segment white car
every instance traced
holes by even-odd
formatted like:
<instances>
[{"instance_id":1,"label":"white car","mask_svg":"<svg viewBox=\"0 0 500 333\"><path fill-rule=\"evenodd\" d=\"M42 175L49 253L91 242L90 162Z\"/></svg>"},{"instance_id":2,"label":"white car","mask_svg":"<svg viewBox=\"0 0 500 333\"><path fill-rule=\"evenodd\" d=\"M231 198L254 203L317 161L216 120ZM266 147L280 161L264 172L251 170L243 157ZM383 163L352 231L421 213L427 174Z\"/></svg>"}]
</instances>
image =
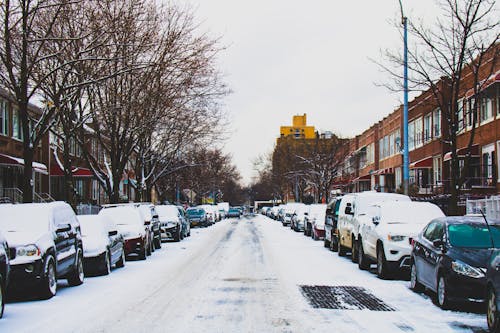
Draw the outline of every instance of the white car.
<instances>
[{"instance_id":1,"label":"white car","mask_svg":"<svg viewBox=\"0 0 500 333\"><path fill-rule=\"evenodd\" d=\"M339 239L338 240L338 256L344 256L347 252L351 252L351 258L353 262L357 262L358 255L357 252L357 240L359 233L360 218L365 215L369 206L374 203L389 201L412 201L408 196L394 193L383 193L372 191L366 191L364 192L348 194L342 197L339 209L338 228Z\"/></svg>"},{"instance_id":2,"label":"white car","mask_svg":"<svg viewBox=\"0 0 500 333\"><path fill-rule=\"evenodd\" d=\"M319 240L325 238L325 224L327 204L313 204L309 206L309 211L305 218L305 228L309 229L307 235L311 236L315 240Z\"/></svg>"},{"instance_id":3,"label":"white car","mask_svg":"<svg viewBox=\"0 0 500 333\"><path fill-rule=\"evenodd\" d=\"M159 217L160 222L161 240L166 241L172 239L177 242L183 238L181 220L180 213L177 207L173 205L159 205L155 207Z\"/></svg>"},{"instance_id":4,"label":"white car","mask_svg":"<svg viewBox=\"0 0 500 333\"><path fill-rule=\"evenodd\" d=\"M308 206L304 204L299 204L301 205L297 205L294 211L291 222L291 228L296 231L302 231L304 228L304 222L309 210L309 206Z\"/></svg>"},{"instance_id":5,"label":"white car","mask_svg":"<svg viewBox=\"0 0 500 333\"><path fill-rule=\"evenodd\" d=\"M397 201L393 202L383 202L374 204L368 207L364 216L360 217L360 232L358 238L358 265L360 269L368 269L372 262L377 263L377 275L381 278L389 277L393 273L405 268L409 268L410 262L410 256L412 248L411 243L413 238L433 219L445 216L439 207L431 203L425 202L412 202Z\"/></svg>"}]
</instances>

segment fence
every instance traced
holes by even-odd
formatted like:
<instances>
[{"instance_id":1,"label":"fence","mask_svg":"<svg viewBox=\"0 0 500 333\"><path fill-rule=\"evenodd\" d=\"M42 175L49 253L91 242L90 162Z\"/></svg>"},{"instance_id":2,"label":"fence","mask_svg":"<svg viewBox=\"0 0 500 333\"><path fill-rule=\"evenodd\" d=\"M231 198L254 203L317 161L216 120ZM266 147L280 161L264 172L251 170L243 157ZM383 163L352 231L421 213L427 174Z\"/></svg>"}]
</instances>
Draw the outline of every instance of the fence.
<instances>
[{"instance_id":1,"label":"fence","mask_svg":"<svg viewBox=\"0 0 500 333\"><path fill-rule=\"evenodd\" d=\"M76 207L76 211L77 215L96 215L101 210L101 206L89 204L80 204Z\"/></svg>"},{"instance_id":2,"label":"fence","mask_svg":"<svg viewBox=\"0 0 500 333\"><path fill-rule=\"evenodd\" d=\"M466 214L483 214L489 219L500 220L500 196L493 196L489 198L472 200L467 200L466 207Z\"/></svg>"}]
</instances>

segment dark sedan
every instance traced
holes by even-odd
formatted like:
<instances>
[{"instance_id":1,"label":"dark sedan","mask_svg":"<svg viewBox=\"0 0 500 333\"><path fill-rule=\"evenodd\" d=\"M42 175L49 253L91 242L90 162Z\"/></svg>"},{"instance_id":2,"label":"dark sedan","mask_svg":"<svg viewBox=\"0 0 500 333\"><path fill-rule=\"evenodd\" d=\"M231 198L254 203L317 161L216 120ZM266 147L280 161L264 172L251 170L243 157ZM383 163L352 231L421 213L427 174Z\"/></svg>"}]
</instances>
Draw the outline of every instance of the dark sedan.
<instances>
[{"instance_id":1,"label":"dark sedan","mask_svg":"<svg viewBox=\"0 0 500 333\"><path fill-rule=\"evenodd\" d=\"M487 224L482 217L462 216L464 217L445 217L433 220L427 225L414 241L412 253L410 286L415 292L425 287L437 293L436 302L441 308L448 308L451 302L468 300L473 301L483 301L486 294L486 266L496 244L500 244L500 224Z\"/></svg>"},{"instance_id":2,"label":"dark sedan","mask_svg":"<svg viewBox=\"0 0 500 333\"><path fill-rule=\"evenodd\" d=\"M191 228L192 227L197 226L204 226L204 227L208 226L210 222L208 221L206 211L202 208L193 207L188 209L187 208L186 215L190 223Z\"/></svg>"}]
</instances>

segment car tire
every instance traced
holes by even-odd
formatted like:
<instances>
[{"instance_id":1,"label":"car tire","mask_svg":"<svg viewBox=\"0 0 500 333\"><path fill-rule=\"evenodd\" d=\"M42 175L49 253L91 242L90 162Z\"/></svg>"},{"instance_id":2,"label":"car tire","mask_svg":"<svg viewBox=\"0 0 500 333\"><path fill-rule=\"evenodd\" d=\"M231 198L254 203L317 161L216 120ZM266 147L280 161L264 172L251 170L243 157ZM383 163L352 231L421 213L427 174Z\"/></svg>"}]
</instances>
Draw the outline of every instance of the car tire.
<instances>
[{"instance_id":1,"label":"car tire","mask_svg":"<svg viewBox=\"0 0 500 333\"><path fill-rule=\"evenodd\" d=\"M330 250L334 252L337 252L338 250L338 241L335 236L333 231L332 230L331 235Z\"/></svg>"},{"instance_id":2,"label":"car tire","mask_svg":"<svg viewBox=\"0 0 500 333\"><path fill-rule=\"evenodd\" d=\"M6 286L4 282L3 276L0 273L0 318L4 317L3 316L5 305L5 297L6 295L5 290Z\"/></svg>"},{"instance_id":3,"label":"car tire","mask_svg":"<svg viewBox=\"0 0 500 333\"><path fill-rule=\"evenodd\" d=\"M358 268L361 270L368 270L370 267L370 263L368 259L365 255L363 246L361 237L358 241Z\"/></svg>"},{"instance_id":4,"label":"car tire","mask_svg":"<svg viewBox=\"0 0 500 333\"><path fill-rule=\"evenodd\" d=\"M177 228L175 236L173 238L174 242L179 242L180 240L180 230L178 229Z\"/></svg>"},{"instance_id":5,"label":"car tire","mask_svg":"<svg viewBox=\"0 0 500 333\"><path fill-rule=\"evenodd\" d=\"M339 239L338 243L338 247L337 247L338 249L337 254L338 252L338 256L342 257L346 256L346 249L343 245L342 247L341 243Z\"/></svg>"},{"instance_id":6,"label":"car tire","mask_svg":"<svg viewBox=\"0 0 500 333\"><path fill-rule=\"evenodd\" d=\"M80 250L78 250L76 258L76 262L72 272L69 273L67 277L68 284L71 286L77 286L83 284L84 280L83 259L83 258L82 254Z\"/></svg>"},{"instance_id":7,"label":"car tire","mask_svg":"<svg viewBox=\"0 0 500 333\"><path fill-rule=\"evenodd\" d=\"M100 276L101 275L109 275L111 272L111 258L109 252L110 251L106 251L105 255L104 253L103 261L101 264Z\"/></svg>"},{"instance_id":8,"label":"car tire","mask_svg":"<svg viewBox=\"0 0 500 333\"><path fill-rule=\"evenodd\" d=\"M358 243L355 239L353 235L352 237L351 250L351 260L353 263L357 263L358 259L358 248L357 250Z\"/></svg>"},{"instance_id":9,"label":"car tire","mask_svg":"<svg viewBox=\"0 0 500 333\"><path fill-rule=\"evenodd\" d=\"M491 332L495 333L500 332L500 325L499 312L497 307L497 303L496 296L494 289L490 287L487 292L487 322L490 333Z\"/></svg>"},{"instance_id":10,"label":"car tire","mask_svg":"<svg viewBox=\"0 0 500 333\"><path fill-rule=\"evenodd\" d=\"M330 245L331 243L325 236L324 240L324 244L323 244L325 248L330 248Z\"/></svg>"},{"instance_id":11,"label":"car tire","mask_svg":"<svg viewBox=\"0 0 500 333\"><path fill-rule=\"evenodd\" d=\"M388 279L390 274L386 259L384 250L382 245L380 245L377 249L377 276L382 279Z\"/></svg>"},{"instance_id":12,"label":"car tire","mask_svg":"<svg viewBox=\"0 0 500 333\"><path fill-rule=\"evenodd\" d=\"M154 250L157 249L161 249L162 246L161 242L162 244L161 239L161 235L160 238L154 238Z\"/></svg>"},{"instance_id":13,"label":"car tire","mask_svg":"<svg viewBox=\"0 0 500 333\"><path fill-rule=\"evenodd\" d=\"M418 281L418 277L416 265L414 261L411 262L410 271L410 289L414 291L415 292L421 292L424 290L424 286Z\"/></svg>"},{"instance_id":14,"label":"car tire","mask_svg":"<svg viewBox=\"0 0 500 333\"><path fill-rule=\"evenodd\" d=\"M447 293L447 288L445 276L443 274L439 274L438 277L437 285L436 300L437 304L440 308L444 310L449 308L450 306L450 302Z\"/></svg>"},{"instance_id":15,"label":"car tire","mask_svg":"<svg viewBox=\"0 0 500 333\"><path fill-rule=\"evenodd\" d=\"M52 255L48 255L45 260L44 267L44 273L42 278L40 282L40 297L43 299L49 299L56 295L57 291L57 276L54 257Z\"/></svg>"},{"instance_id":16,"label":"car tire","mask_svg":"<svg viewBox=\"0 0 500 333\"><path fill-rule=\"evenodd\" d=\"M116 267L119 268L121 268L125 266L126 257L125 252L125 251L122 247L122 250L120 258L116 263Z\"/></svg>"},{"instance_id":17,"label":"car tire","mask_svg":"<svg viewBox=\"0 0 500 333\"><path fill-rule=\"evenodd\" d=\"M145 243L139 253L139 259L142 260L146 260L147 258L147 247L148 247Z\"/></svg>"},{"instance_id":18,"label":"car tire","mask_svg":"<svg viewBox=\"0 0 500 333\"><path fill-rule=\"evenodd\" d=\"M146 247L146 254L147 256L151 256L152 254L152 241L150 238L148 242L147 240Z\"/></svg>"}]
</instances>

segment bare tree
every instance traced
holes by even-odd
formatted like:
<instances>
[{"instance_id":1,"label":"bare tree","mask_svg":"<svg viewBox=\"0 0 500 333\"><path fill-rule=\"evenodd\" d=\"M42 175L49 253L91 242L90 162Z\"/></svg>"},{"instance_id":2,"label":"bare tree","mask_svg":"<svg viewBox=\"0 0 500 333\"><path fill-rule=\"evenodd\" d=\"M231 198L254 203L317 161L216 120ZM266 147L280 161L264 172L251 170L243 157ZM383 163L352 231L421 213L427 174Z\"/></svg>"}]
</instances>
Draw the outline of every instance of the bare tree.
<instances>
[{"instance_id":1,"label":"bare tree","mask_svg":"<svg viewBox=\"0 0 500 333\"><path fill-rule=\"evenodd\" d=\"M451 150L451 164L449 190L451 195L450 212L457 213L458 192L464 183L467 168L469 164L470 150L473 143L477 121L478 104L475 98L469 109L471 115L469 141L463 167L460 167L457 152L457 139L463 129L461 125L463 109L461 99L467 87L473 87L476 97L482 91L485 80L492 72L498 59L499 51L498 43L499 33L498 9L495 8L496 0L438 0L442 12L432 27L427 27L420 21L410 19L409 33L414 44L408 51L409 84L412 91L430 91L433 98L432 103L441 110L444 123L442 140ZM394 80L386 86L393 90L402 90L402 75L398 69L403 67L403 58L400 53L387 51L386 56L391 65L382 67L389 72ZM472 75L472 80L465 86L467 75Z\"/></svg>"}]
</instances>

